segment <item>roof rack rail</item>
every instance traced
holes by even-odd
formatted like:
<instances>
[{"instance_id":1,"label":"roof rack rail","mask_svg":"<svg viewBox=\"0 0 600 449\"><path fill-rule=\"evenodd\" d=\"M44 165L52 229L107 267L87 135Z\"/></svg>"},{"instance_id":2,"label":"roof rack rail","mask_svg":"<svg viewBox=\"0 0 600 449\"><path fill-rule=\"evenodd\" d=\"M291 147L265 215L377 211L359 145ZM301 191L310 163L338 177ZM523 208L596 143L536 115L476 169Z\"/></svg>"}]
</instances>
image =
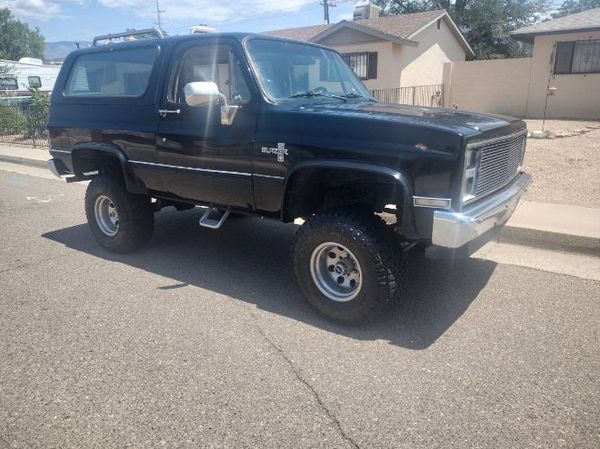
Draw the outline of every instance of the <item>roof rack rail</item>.
<instances>
[{"instance_id":1,"label":"roof rack rail","mask_svg":"<svg viewBox=\"0 0 600 449\"><path fill-rule=\"evenodd\" d=\"M165 33L157 28L150 28L146 29L128 31L120 33L108 34L94 37L93 40L92 46L99 46L98 42L107 41L106 44L116 43L137 40L160 38L161 39L165 37ZM136 37L141 36L143 37Z\"/></svg>"}]
</instances>

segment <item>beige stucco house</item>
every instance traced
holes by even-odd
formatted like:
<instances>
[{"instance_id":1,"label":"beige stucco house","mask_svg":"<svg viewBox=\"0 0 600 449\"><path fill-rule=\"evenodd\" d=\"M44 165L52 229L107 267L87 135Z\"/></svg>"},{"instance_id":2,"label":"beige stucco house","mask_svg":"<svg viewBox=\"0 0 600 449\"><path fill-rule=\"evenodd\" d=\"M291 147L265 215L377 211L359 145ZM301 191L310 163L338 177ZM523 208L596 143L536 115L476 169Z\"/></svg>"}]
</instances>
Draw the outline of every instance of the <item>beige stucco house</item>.
<instances>
[{"instance_id":1,"label":"beige stucco house","mask_svg":"<svg viewBox=\"0 0 600 449\"><path fill-rule=\"evenodd\" d=\"M600 119L600 7L517 30L511 34L516 39L533 45L533 55L529 58L499 59L446 63L444 69L444 105L481 112L491 112L530 118L543 118Z\"/></svg>"},{"instance_id":2,"label":"beige stucco house","mask_svg":"<svg viewBox=\"0 0 600 449\"><path fill-rule=\"evenodd\" d=\"M444 63L455 61L464 61L467 55L472 56L473 51L445 10L438 10L419 13L380 17L377 8L370 7L370 18L354 20L343 20L335 24L328 24L271 31L266 34L299 40L313 42L337 49L370 90L383 89L391 89L408 86L442 84Z\"/></svg>"},{"instance_id":3,"label":"beige stucco house","mask_svg":"<svg viewBox=\"0 0 600 449\"><path fill-rule=\"evenodd\" d=\"M546 117L571 118L600 118L600 7L517 30L511 34L515 39L533 44L526 111L526 115L532 117L542 117L546 108Z\"/></svg>"}]
</instances>

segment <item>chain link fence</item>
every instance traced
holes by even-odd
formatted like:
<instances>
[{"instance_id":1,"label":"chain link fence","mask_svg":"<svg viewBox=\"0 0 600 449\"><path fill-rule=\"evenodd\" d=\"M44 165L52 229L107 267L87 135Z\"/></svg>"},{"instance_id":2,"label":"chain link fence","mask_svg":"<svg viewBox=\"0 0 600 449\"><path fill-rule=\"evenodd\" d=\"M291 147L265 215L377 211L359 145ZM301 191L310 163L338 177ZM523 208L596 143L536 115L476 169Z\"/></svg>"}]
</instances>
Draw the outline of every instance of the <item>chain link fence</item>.
<instances>
[{"instance_id":1,"label":"chain link fence","mask_svg":"<svg viewBox=\"0 0 600 449\"><path fill-rule=\"evenodd\" d=\"M48 106L44 105L34 104L26 101L10 102L0 102L0 142L13 144L26 145L36 147L49 147L48 133L46 127L48 116Z\"/></svg>"},{"instance_id":2,"label":"chain link fence","mask_svg":"<svg viewBox=\"0 0 600 449\"><path fill-rule=\"evenodd\" d=\"M440 108L444 107L443 102L443 84L436 84L432 85L425 85L373 90L372 93L373 97L381 101L389 103L404 104L419 106L436 107Z\"/></svg>"}]
</instances>

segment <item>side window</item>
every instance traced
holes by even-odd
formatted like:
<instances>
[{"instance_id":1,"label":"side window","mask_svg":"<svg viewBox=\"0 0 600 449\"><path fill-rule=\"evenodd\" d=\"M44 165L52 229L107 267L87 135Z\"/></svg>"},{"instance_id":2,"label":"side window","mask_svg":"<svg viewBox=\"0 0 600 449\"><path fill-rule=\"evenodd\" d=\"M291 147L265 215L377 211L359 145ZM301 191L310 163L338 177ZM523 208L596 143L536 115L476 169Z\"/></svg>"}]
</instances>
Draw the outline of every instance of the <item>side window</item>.
<instances>
[{"instance_id":1,"label":"side window","mask_svg":"<svg viewBox=\"0 0 600 449\"><path fill-rule=\"evenodd\" d=\"M211 81L216 83L221 93L227 97L228 102L233 104L248 103L251 98L249 87L241 69L240 61L235 56L229 47L225 45L215 46L204 45L187 49L183 54L177 66L173 84L167 100L181 104L185 103L183 94L185 85L191 82L204 82Z\"/></svg>"},{"instance_id":2,"label":"side window","mask_svg":"<svg viewBox=\"0 0 600 449\"><path fill-rule=\"evenodd\" d=\"M148 86L150 75L159 50L155 47L142 47L138 48L85 54L77 58L70 73L65 92L65 96L120 97L138 97L144 94Z\"/></svg>"},{"instance_id":3,"label":"side window","mask_svg":"<svg viewBox=\"0 0 600 449\"><path fill-rule=\"evenodd\" d=\"M30 88L41 88L42 86L41 78L38 76L28 76L28 83Z\"/></svg>"},{"instance_id":4,"label":"side window","mask_svg":"<svg viewBox=\"0 0 600 449\"><path fill-rule=\"evenodd\" d=\"M18 83L16 78L0 78L0 90L18 90Z\"/></svg>"}]
</instances>

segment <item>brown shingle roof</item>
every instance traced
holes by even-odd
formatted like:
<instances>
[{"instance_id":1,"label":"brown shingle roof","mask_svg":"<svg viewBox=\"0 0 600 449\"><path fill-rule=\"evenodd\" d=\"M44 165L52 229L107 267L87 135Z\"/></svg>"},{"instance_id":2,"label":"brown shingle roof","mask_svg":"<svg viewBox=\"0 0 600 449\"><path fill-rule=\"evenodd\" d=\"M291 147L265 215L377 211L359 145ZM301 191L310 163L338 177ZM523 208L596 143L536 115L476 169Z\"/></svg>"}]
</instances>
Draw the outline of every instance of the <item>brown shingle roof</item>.
<instances>
[{"instance_id":1,"label":"brown shingle roof","mask_svg":"<svg viewBox=\"0 0 600 449\"><path fill-rule=\"evenodd\" d=\"M511 34L515 39L532 42L535 35L542 34L551 34L565 32L572 32L582 30L600 29L600 8L595 8L549 21L536 24L513 31Z\"/></svg>"},{"instance_id":2,"label":"brown shingle roof","mask_svg":"<svg viewBox=\"0 0 600 449\"><path fill-rule=\"evenodd\" d=\"M445 10L436 10L410 14L405 14L394 16L386 16L377 18L357 20L352 23L383 33L400 38L407 39L413 34L431 21L445 13ZM266 32L265 34L297 40L308 41L329 28L335 26L335 24L324 24L319 25L278 30Z\"/></svg>"},{"instance_id":3,"label":"brown shingle roof","mask_svg":"<svg viewBox=\"0 0 600 449\"><path fill-rule=\"evenodd\" d=\"M301 27L284 29L272 31L265 32L264 34L285 38L304 41L309 41L313 37L325 30L333 26L333 24L321 24L323 25L318 25Z\"/></svg>"}]
</instances>

